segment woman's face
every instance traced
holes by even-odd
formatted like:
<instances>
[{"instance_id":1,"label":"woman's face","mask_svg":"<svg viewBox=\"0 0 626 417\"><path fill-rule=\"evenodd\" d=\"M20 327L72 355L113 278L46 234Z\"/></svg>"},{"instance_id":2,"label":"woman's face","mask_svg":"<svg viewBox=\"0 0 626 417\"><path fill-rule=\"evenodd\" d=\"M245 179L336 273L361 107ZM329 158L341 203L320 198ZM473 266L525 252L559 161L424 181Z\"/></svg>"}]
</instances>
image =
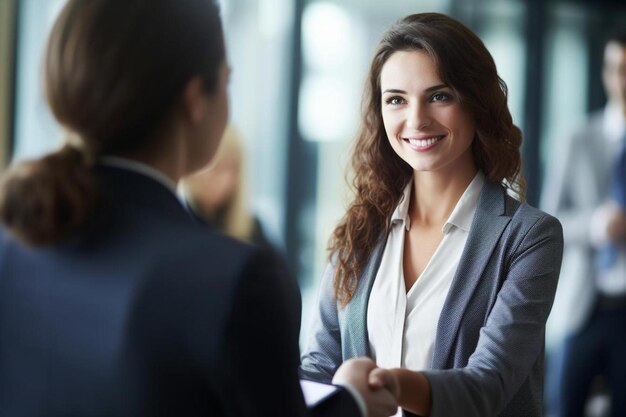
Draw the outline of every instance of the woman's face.
<instances>
[{"instance_id":1,"label":"woman's face","mask_svg":"<svg viewBox=\"0 0 626 417\"><path fill-rule=\"evenodd\" d=\"M227 88L230 74L230 70L226 62L222 62L219 69L218 76L218 81L214 91L209 97L208 117L205 132L205 143L209 146L205 153L209 155L209 160L214 157L223 136L228 119L229 113L229 104ZM206 165L206 161L202 164Z\"/></svg>"},{"instance_id":2,"label":"woman's face","mask_svg":"<svg viewBox=\"0 0 626 417\"><path fill-rule=\"evenodd\" d=\"M201 84L202 80L197 77L192 81L198 83L194 86L193 105L192 124L189 131L190 140L187 149L187 156L189 163L188 173L196 171L207 165L215 156L225 129L228 118L229 108L227 87L230 70L224 61L219 67L218 78L214 91L206 92Z\"/></svg>"},{"instance_id":3,"label":"woman's face","mask_svg":"<svg viewBox=\"0 0 626 417\"><path fill-rule=\"evenodd\" d=\"M605 48L604 55L603 80L606 93L610 100L622 109L626 114L626 47L616 42L609 42Z\"/></svg>"},{"instance_id":4,"label":"woman's face","mask_svg":"<svg viewBox=\"0 0 626 417\"><path fill-rule=\"evenodd\" d=\"M429 55L420 51L399 51L392 54L382 68L380 78L382 101L382 117L388 139L396 154L411 166L414 171L430 171L434 172L447 171L453 172L460 169L475 169L471 146L475 133L475 122L469 111L463 107L452 89L443 83L438 74L437 67Z\"/></svg>"}]
</instances>

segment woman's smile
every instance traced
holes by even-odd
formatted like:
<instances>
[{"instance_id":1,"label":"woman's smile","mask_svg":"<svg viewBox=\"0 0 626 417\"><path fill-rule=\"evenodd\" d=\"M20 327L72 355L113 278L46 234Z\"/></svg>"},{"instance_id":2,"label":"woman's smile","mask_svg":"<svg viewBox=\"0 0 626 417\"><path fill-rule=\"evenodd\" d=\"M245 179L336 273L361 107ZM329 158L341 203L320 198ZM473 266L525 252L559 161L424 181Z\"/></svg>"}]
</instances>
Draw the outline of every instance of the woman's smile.
<instances>
[{"instance_id":1,"label":"woman's smile","mask_svg":"<svg viewBox=\"0 0 626 417\"><path fill-rule=\"evenodd\" d=\"M432 136L410 137L406 137L402 138L409 146L413 150L420 152L428 151L434 147L442 140L447 136L445 135L439 135L437 136Z\"/></svg>"},{"instance_id":2,"label":"woman's smile","mask_svg":"<svg viewBox=\"0 0 626 417\"><path fill-rule=\"evenodd\" d=\"M472 115L463 105L457 93L441 79L436 64L429 55L421 51L398 51L391 55L382 68L380 77L382 116L387 136L395 153L416 171L426 171L452 173L462 169L473 176L475 169L471 147L476 132L475 123Z\"/></svg>"}]
</instances>

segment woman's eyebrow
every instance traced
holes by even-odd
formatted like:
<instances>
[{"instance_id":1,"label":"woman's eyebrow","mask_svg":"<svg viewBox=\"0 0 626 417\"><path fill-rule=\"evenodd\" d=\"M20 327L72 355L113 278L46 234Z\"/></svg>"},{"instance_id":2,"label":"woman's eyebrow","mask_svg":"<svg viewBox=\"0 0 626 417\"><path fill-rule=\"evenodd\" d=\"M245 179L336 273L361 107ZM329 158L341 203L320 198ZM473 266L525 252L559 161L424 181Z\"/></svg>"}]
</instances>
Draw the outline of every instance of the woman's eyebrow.
<instances>
[{"instance_id":1,"label":"woman's eyebrow","mask_svg":"<svg viewBox=\"0 0 626 417\"><path fill-rule=\"evenodd\" d=\"M406 91L397 89L387 89L383 91L383 94L388 93L403 94L407 94Z\"/></svg>"},{"instance_id":2,"label":"woman's eyebrow","mask_svg":"<svg viewBox=\"0 0 626 417\"><path fill-rule=\"evenodd\" d=\"M446 88L450 88L445 84L438 84L433 86L429 87L424 90L426 92L431 92L439 89ZM388 93L397 94L407 94L407 92L403 90L397 89L387 89L382 92L382 94Z\"/></svg>"},{"instance_id":3,"label":"woman's eyebrow","mask_svg":"<svg viewBox=\"0 0 626 417\"><path fill-rule=\"evenodd\" d=\"M448 87L447 85L442 83L434 86L429 87L424 91L429 92L436 90L445 88L449 88Z\"/></svg>"}]
</instances>

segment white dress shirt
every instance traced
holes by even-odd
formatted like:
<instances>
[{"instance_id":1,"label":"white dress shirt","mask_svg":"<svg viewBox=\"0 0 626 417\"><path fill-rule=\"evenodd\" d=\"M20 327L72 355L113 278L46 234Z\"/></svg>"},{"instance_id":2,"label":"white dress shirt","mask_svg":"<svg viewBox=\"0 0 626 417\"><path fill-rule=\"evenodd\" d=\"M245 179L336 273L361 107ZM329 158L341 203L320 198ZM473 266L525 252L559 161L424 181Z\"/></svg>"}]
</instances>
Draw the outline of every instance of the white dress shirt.
<instances>
[{"instance_id":1,"label":"white dress shirt","mask_svg":"<svg viewBox=\"0 0 626 417\"><path fill-rule=\"evenodd\" d=\"M405 235L410 228L410 221L408 211L412 187L412 181L405 187L403 198L392 215L391 226L386 245L369 299L367 317L367 326L371 353L378 366L387 368L392 367L401 367L413 370L431 369L438 321L466 242L477 205L479 196L485 181L484 175L480 170L460 198L442 229L443 238L424 270L407 293L405 286L403 268L403 253Z\"/></svg>"}]
</instances>

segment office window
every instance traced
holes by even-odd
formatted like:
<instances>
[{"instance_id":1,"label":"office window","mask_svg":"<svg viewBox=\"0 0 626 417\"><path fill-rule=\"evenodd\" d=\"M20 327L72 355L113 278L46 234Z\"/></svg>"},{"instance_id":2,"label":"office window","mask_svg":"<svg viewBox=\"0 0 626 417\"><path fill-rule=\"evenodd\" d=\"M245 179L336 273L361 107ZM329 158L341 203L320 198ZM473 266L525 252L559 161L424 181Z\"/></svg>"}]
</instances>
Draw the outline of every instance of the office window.
<instances>
[{"instance_id":1,"label":"office window","mask_svg":"<svg viewBox=\"0 0 626 417\"><path fill-rule=\"evenodd\" d=\"M19 27L17 48L16 85L15 130L13 159L21 160L37 157L59 145L62 136L62 132L50 112L44 97L42 64L46 41L53 22L65 0L20 0L19 5Z\"/></svg>"},{"instance_id":2,"label":"office window","mask_svg":"<svg viewBox=\"0 0 626 417\"><path fill-rule=\"evenodd\" d=\"M544 97L544 107L546 116L544 120L541 145L543 165L548 165L554 154L554 146L564 139L586 119L588 86L588 52L586 47L584 11L579 7L571 5L560 5L550 10L547 38L546 59L545 71L546 77ZM599 83L600 80L589 81ZM596 64L601 65L601 61Z\"/></svg>"},{"instance_id":3,"label":"office window","mask_svg":"<svg viewBox=\"0 0 626 417\"><path fill-rule=\"evenodd\" d=\"M287 129L290 115L288 105L291 84L290 71L295 4L294 0L221 0L222 11L229 61L232 70L229 88L231 122L240 130L245 147L246 181L248 187L250 209L257 214L271 240L280 247L284 245L283 237L285 232L285 204L286 152L288 137Z\"/></svg>"},{"instance_id":4,"label":"office window","mask_svg":"<svg viewBox=\"0 0 626 417\"><path fill-rule=\"evenodd\" d=\"M484 23L480 26L477 32L494 58L500 76L508 86L508 105L515 123L518 127L523 128L525 89L526 63L525 42L523 30L525 11L524 5L519 2L500 1L490 3L482 9Z\"/></svg>"},{"instance_id":5,"label":"office window","mask_svg":"<svg viewBox=\"0 0 626 417\"><path fill-rule=\"evenodd\" d=\"M4 0L0 2L0 167L3 167L8 161L8 151L10 147L10 137L12 133L13 91L14 61L14 52L16 20L15 22L17 4L15 0Z\"/></svg>"}]
</instances>

